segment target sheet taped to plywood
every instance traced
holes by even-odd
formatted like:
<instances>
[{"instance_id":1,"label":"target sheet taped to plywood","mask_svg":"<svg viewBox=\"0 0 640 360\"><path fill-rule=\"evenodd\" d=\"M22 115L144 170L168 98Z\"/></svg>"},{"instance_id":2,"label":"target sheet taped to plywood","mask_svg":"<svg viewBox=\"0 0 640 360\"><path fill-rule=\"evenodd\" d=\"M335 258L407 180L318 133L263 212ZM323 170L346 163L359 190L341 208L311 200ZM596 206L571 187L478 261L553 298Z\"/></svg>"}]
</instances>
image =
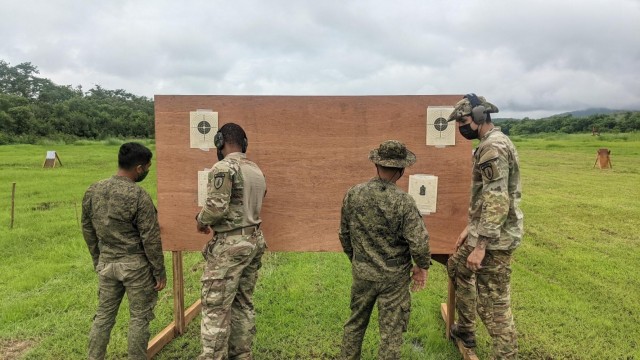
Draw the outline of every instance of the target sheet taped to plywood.
<instances>
[{"instance_id":1,"label":"target sheet taped to plywood","mask_svg":"<svg viewBox=\"0 0 640 360\"><path fill-rule=\"evenodd\" d=\"M218 113L211 110L199 110L190 112L190 147L193 148L207 149L215 147L214 142L214 137L218 130Z\"/></svg>"},{"instance_id":2,"label":"target sheet taped to plywood","mask_svg":"<svg viewBox=\"0 0 640 360\"><path fill-rule=\"evenodd\" d=\"M426 145L433 146L451 146L455 145L455 131L456 127L454 122L451 123L447 122L448 116L450 115L454 108L449 106L430 106L427 108Z\"/></svg>"}]
</instances>

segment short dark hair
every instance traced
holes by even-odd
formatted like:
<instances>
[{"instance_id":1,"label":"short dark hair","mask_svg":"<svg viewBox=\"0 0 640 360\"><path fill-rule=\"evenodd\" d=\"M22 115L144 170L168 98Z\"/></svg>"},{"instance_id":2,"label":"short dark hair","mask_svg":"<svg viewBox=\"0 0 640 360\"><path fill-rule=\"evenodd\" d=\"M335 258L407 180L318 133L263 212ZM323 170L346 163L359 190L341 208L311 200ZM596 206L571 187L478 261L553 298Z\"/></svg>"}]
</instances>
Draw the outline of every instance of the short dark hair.
<instances>
[{"instance_id":1,"label":"short dark hair","mask_svg":"<svg viewBox=\"0 0 640 360\"><path fill-rule=\"evenodd\" d=\"M246 134L242 127L237 124L233 123L228 123L224 125L218 130L222 133L225 143L233 143L240 146L244 148L243 145L247 139Z\"/></svg>"},{"instance_id":2,"label":"short dark hair","mask_svg":"<svg viewBox=\"0 0 640 360\"><path fill-rule=\"evenodd\" d=\"M151 160L153 155L151 151L146 147L139 143L133 142L129 142L121 145L118 155L118 166L122 169L129 170L139 165L144 165L148 164Z\"/></svg>"}]
</instances>

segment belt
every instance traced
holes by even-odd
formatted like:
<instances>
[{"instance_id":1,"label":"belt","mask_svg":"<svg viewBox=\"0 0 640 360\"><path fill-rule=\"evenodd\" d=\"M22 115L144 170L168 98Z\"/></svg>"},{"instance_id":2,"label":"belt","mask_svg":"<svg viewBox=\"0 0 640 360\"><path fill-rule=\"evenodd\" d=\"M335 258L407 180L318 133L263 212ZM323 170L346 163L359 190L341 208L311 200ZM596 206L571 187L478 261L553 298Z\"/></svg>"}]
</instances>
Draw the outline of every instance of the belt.
<instances>
[{"instance_id":1,"label":"belt","mask_svg":"<svg viewBox=\"0 0 640 360\"><path fill-rule=\"evenodd\" d=\"M410 258L406 257L401 257L399 258L385 259L385 264L392 267L404 265L411 262ZM354 259L358 261L366 261L370 260L365 256L357 253L355 254L354 255Z\"/></svg>"},{"instance_id":2,"label":"belt","mask_svg":"<svg viewBox=\"0 0 640 360\"><path fill-rule=\"evenodd\" d=\"M408 263L410 263L410 259L408 258L396 258L392 259L387 259L385 262L387 266L400 266L405 265Z\"/></svg>"},{"instance_id":3,"label":"belt","mask_svg":"<svg viewBox=\"0 0 640 360\"><path fill-rule=\"evenodd\" d=\"M251 235L259 229L259 225L252 225L247 227L239 228L223 232L218 233L220 234L224 234L227 236L240 235Z\"/></svg>"}]
</instances>

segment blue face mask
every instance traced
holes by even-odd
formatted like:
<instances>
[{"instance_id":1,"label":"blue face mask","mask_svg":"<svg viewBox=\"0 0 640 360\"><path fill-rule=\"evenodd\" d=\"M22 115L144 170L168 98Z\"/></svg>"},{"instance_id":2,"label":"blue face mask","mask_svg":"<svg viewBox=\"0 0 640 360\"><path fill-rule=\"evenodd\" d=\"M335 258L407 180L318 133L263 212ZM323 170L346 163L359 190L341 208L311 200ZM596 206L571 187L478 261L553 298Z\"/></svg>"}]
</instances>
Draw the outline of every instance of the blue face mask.
<instances>
[{"instance_id":1,"label":"blue face mask","mask_svg":"<svg viewBox=\"0 0 640 360\"><path fill-rule=\"evenodd\" d=\"M469 140L478 139L479 137L478 129L474 130L471 127L471 123L470 123L460 126L459 127L459 131L462 136Z\"/></svg>"}]
</instances>

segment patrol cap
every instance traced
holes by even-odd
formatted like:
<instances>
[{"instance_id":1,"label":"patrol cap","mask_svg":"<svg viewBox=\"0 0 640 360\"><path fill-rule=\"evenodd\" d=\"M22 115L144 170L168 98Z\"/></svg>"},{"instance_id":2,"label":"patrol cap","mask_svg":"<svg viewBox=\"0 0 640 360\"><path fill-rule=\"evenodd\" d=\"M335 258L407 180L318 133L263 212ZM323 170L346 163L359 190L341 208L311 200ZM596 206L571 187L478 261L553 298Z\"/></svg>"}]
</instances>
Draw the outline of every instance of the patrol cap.
<instances>
[{"instance_id":1,"label":"patrol cap","mask_svg":"<svg viewBox=\"0 0 640 360\"><path fill-rule=\"evenodd\" d=\"M451 113L447 121L454 121L452 120L460 121L464 115L465 116L471 115L472 111L472 106L470 100L465 96L463 99L457 102L452 113ZM498 107L490 103L482 96L478 96L479 104L485 107L485 113L495 113L499 112Z\"/></svg>"},{"instance_id":2,"label":"patrol cap","mask_svg":"<svg viewBox=\"0 0 640 360\"><path fill-rule=\"evenodd\" d=\"M408 150L402 142L395 140L388 140L381 143L378 148L371 150L368 158L374 163L386 167L399 168L403 168L411 166L416 162L416 158L415 154Z\"/></svg>"}]
</instances>

